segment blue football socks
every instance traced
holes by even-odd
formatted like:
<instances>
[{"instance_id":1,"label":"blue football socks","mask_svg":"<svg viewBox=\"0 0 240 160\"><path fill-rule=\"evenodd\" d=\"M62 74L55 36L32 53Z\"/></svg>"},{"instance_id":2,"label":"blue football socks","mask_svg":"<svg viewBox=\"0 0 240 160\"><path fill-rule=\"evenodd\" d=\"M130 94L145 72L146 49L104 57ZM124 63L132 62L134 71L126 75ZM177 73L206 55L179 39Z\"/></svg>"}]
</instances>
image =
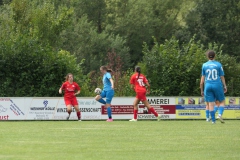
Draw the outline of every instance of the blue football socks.
<instances>
[{"instance_id":1,"label":"blue football socks","mask_svg":"<svg viewBox=\"0 0 240 160\"><path fill-rule=\"evenodd\" d=\"M206 118L209 119L209 110L206 110Z\"/></svg>"},{"instance_id":2,"label":"blue football socks","mask_svg":"<svg viewBox=\"0 0 240 160\"><path fill-rule=\"evenodd\" d=\"M215 112L214 111L210 111L211 116L212 120L212 122L216 123L215 122Z\"/></svg>"},{"instance_id":3,"label":"blue football socks","mask_svg":"<svg viewBox=\"0 0 240 160\"><path fill-rule=\"evenodd\" d=\"M214 106L214 112L215 114L218 110L218 107L216 106Z\"/></svg>"},{"instance_id":4,"label":"blue football socks","mask_svg":"<svg viewBox=\"0 0 240 160\"><path fill-rule=\"evenodd\" d=\"M112 119L112 112L111 107L108 107L107 110L108 115L109 119Z\"/></svg>"},{"instance_id":5,"label":"blue football socks","mask_svg":"<svg viewBox=\"0 0 240 160\"><path fill-rule=\"evenodd\" d=\"M101 98L102 99L100 99L97 101L103 104L106 104L106 101Z\"/></svg>"},{"instance_id":6,"label":"blue football socks","mask_svg":"<svg viewBox=\"0 0 240 160\"><path fill-rule=\"evenodd\" d=\"M224 111L224 107L220 106L218 110L218 114L222 116Z\"/></svg>"}]
</instances>

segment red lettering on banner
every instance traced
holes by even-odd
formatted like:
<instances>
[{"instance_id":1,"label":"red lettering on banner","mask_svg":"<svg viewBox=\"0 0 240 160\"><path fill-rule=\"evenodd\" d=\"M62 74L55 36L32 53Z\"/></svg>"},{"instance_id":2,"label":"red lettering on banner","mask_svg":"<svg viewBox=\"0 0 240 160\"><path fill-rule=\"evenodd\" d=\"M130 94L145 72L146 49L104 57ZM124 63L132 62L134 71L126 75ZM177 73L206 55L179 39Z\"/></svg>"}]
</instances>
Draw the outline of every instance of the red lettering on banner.
<instances>
[{"instance_id":1,"label":"red lettering on banner","mask_svg":"<svg viewBox=\"0 0 240 160\"><path fill-rule=\"evenodd\" d=\"M101 115L85 115L81 118L84 119L101 119L100 116Z\"/></svg>"},{"instance_id":2,"label":"red lettering on banner","mask_svg":"<svg viewBox=\"0 0 240 160\"><path fill-rule=\"evenodd\" d=\"M9 115L5 115L7 116L0 116L0 120L8 120L9 119Z\"/></svg>"},{"instance_id":3,"label":"red lettering on banner","mask_svg":"<svg viewBox=\"0 0 240 160\"><path fill-rule=\"evenodd\" d=\"M133 105L113 105L111 106L112 112L112 114L133 114L133 109L134 111ZM107 114L107 110L103 105L102 108L102 114Z\"/></svg>"},{"instance_id":4,"label":"red lettering on banner","mask_svg":"<svg viewBox=\"0 0 240 160\"><path fill-rule=\"evenodd\" d=\"M0 98L0 101L10 101L10 98Z\"/></svg>"}]
</instances>

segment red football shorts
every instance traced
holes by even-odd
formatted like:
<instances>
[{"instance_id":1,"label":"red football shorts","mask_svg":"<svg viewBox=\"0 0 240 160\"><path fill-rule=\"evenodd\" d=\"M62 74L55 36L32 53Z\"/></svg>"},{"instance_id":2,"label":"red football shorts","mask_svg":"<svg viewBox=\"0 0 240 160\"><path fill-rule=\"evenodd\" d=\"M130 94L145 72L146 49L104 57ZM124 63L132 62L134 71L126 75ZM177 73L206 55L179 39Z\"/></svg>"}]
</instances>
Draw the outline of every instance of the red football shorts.
<instances>
[{"instance_id":1,"label":"red football shorts","mask_svg":"<svg viewBox=\"0 0 240 160\"><path fill-rule=\"evenodd\" d=\"M144 92L136 92L136 98L140 100L141 101L143 101L147 100L146 95L146 91L142 91Z\"/></svg>"},{"instance_id":2,"label":"red football shorts","mask_svg":"<svg viewBox=\"0 0 240 160\"><path fill-rule=\"evenodd\" d=\"M64 98L64 99L66 106L68 105L72 105L73 106L78 105L78 102L76 97L72 98Z\"/></svg>"}]
</instances>

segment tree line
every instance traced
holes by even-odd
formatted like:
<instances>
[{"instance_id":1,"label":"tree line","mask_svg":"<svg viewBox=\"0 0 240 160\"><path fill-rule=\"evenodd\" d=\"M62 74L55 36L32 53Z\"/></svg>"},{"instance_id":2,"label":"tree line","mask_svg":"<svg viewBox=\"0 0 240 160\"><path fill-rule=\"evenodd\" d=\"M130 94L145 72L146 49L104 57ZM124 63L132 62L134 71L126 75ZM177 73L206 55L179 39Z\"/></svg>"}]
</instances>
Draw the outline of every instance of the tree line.
<instances>
[{"instance_id":1,"label":"tree line","mask_svg":"<svg viewBox=\"0 0 240 160\"><path fill-rule=\"evenodd\" d=\"M117 96L133 96L134 94L129 85L129 79L135 65L140 65L152 85L151 95L158 96L199 96L199 82L201 71L201 66L206 60L205 53L209 48L217 51L217 59L222 63L226 73L226 79L229 89L228 96L239 96L238 90L240 78L238 74L240 70L239 60L240 6L240 0L162 0L67 0L38 0L34 1L28 0L0 0L0 87L0 96L59 96L57 91L63 81L66 74L70 72L75 75L75 79L80 85L82 89L81 96L94 96L93 89L102 85L99 67L104 64L113 69Z\"/></svg>"}]
</instances>

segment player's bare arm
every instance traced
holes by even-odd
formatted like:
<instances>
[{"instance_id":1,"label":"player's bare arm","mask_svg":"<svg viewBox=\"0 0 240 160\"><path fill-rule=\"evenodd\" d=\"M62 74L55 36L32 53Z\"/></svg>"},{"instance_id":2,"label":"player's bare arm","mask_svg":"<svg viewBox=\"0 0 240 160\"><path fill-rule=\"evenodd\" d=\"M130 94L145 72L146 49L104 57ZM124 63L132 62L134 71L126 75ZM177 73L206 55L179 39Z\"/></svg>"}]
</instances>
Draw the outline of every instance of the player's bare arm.
<instances>
[{"instance_id":1,"label":"player's bare arm","mask_svg":"<svg viewBox=\"0 0 240 160\"><path fill-rule=\"evenodd\" d=\"M112 78L108 79L110 80L112 87L113 90L114 88L114 82Z\"/></svg>"},{"instance_id":2,"label":"player's bare arm","mask_svg":"<svg viewBox=\"0 0 240 160\"><path fill-rule=\"evenodd\" d=\"M227 91L227 88L225 80L225 77L223 76L221 76L221 80L224 87L224 93L228 92Z\"/></svg>"},{"instance_id":3,"label":"player's bare arm","mask_svg":"<svg viewBox=\"0 0 240 160\"><path fill-rule=\"evenodd\" d=\"M59 92L59 94L62 94L62 87L60 87Z\"/></svg>"},{"instance_id":4,"label":"player's bare arm","mask_svg":"<svg viewBox=\"0 0 240 160\"><path fill-rule=\"evenodd\" d=\"M201 95L204 96L204 93L203 88L205 76L202 76L201 79L200 83Z\"/></svg>"},{"instance_id":5,"label":"player's bare arm","mask_svg":"<svg viewBox=\"0 0 240 160\"><path fill-rule=\"evenodd\" d=\"M73 95L77 96L76 95L80 94L80 90L79 90Z\"/></svg>"},{"instance_id":6,"label":"player's bare arm","mask_svg":"<svg viewBox=\"0 0 240 160\"><path fill-rule=\"evenodd\" d=\"M135 85L133 84L131 84L131 87L134 91L135 89Z\"/></svg>"},{"instance_id":7,"label":"player's bare arm","mask_svg":"<svg viewBox=\"0 0 240 160\"><path fill-rule=\"evenodd\" d=\"M150 94L150 85L147 81L146 83L147 87L147 93Z\"/></svg>"}]
</instances>

